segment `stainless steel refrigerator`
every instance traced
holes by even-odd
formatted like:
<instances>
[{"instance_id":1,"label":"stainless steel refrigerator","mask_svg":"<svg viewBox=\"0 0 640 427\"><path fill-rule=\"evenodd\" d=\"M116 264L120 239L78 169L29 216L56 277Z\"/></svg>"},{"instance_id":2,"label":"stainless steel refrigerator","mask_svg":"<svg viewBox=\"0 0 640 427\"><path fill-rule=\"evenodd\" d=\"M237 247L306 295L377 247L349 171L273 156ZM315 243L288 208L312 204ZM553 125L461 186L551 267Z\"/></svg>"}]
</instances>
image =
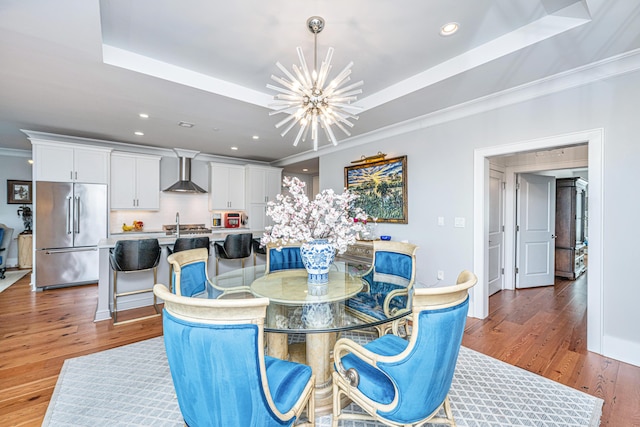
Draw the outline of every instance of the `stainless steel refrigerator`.
<instances>
[{"instance_id":1,"label":"stainless steel refrigerator","mask_svg":"<svg viewBox=\"0 0 640 427\"><path fill-rule=\"evenodd\" d=\"M35 283L36 287L44 287L94 283L98 282L98 254L97 245L99 240L107 237L108 231L107 217L108 213L107 200L107 186L102 184L87 184L56 182L36 181L35 246Z\"/></svg>"}]
</instances>

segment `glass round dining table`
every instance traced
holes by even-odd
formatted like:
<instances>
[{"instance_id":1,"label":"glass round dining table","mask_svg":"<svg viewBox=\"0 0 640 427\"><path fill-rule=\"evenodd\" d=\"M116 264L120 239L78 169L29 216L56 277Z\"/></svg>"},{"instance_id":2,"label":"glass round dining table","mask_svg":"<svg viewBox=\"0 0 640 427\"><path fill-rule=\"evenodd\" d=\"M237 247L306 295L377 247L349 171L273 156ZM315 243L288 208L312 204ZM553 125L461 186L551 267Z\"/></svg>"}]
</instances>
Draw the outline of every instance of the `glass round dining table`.
<instances>
[{"instance_id":1,"label":"glass round dining table","mask_svg":"<svg viewBox=\"0 0 640 427\"><path fill-rule=\"evenodd\" d=\"M332 408L331 374L332 370L332 351L339 332L373 327L405 317L407 312L391 317L386 317L380 304L368 307L366 314L358 310L355 301L367 300L374 301L376 296L368 295L370 288L362 276L366 272L347 262L334 262L329 273L329 281L325 288L307 283L307 272L303 269L282 270L265 274L265 265L246 267L221 274L212 279L213 286L224 291L222 298L250 297L266 297L270 300L264 326L267 337L267 355L307 364L312 368L316 378L315 402L317 415L330 413ZM289 334L305 334L293 336L303 342L289 345ZM212 287L205 297L215 297L219 295L219 291Z\"/></svg>"}]
</instances>

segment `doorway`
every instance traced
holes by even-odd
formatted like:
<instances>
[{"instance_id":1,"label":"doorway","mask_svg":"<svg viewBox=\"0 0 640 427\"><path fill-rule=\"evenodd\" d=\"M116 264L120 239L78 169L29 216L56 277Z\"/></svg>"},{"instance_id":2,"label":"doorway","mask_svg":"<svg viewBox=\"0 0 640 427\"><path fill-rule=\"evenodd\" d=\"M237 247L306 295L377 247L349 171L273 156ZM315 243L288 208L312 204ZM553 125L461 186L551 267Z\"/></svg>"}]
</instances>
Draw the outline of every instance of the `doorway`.
<instances>
[{"instance_id":1,"label":"doorway","mask_svg":"<svg viewBox=\"0 0 640 427\"><path fill-rule=\"evenodd\" d=\"M474 269L479 279L479 284L473 288L470 316L484 318L488 315L489 275L489 258L486 244L489 234L489 204L487 198L490 182L490 158L495 156L510 155L521 153L534 153L583 144L588 144L588 151L590 218L589 262L590 271L588 277L587 346L590 351L602 353L602 270L601 266L602 254L602 195L603 153L604 133L602 128L580 132L480 149L474 151ZM506 222L515 218L513 210L515 205L514 192L516 172L536 171L536 166L524 165L512 169L506 176L505 250L505 255L514 253L515 240L511 226ZM505 282L511 277L515 267L512 258L507 256L505 260ZM569 162L555 169L577 167L581 165ZM505 288L509 288L509 282L505 284Z\"/></svg>"}]
</instances>

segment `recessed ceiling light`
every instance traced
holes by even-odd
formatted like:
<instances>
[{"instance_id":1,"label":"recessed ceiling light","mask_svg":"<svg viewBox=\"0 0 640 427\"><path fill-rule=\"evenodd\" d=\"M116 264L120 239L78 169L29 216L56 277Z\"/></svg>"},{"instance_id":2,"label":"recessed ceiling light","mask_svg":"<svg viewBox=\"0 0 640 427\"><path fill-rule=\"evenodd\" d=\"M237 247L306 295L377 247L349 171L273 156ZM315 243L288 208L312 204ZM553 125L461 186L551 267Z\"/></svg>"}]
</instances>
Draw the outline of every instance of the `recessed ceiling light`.
<instances>
[{"instance_id":1,"label":"recessed ceiling light","mask_svg":"<svg viewBox=\"0 0 640 427\"><path fill-rule=\"evenodd\" d=\"M216 132L220 130L220 128L215 127L211 129L214 130L212 131Z\"/></svg>"},{"instance_id":2,"label":"recessed ceiling light","mask_svg":"<svg viewBox=\"0 0 640 427\"><path fill-rule=\"evenodd\" d=\"M259 136L257 135L253 135L252 138L254 140L258 140L259 138Z\"/></svg>"},{"instance_id":3,"label":"recessed ceiling light","mask_svg":"<svg viewBox=\"0 0 640 427\"><path fill-rule=\"evenodd\" d=\"M141 113L140 112L139 117L145 119L149 118L149 115L145 113Z\"/></svg>"},{"instance_id":4,"label":"recessed ceiling light","mask_svg":"<svg viewBox=\"0 0 640 427\"><path fill-rule=\"evenodd\" d=\"M440 30L440 34L444 36L448 36L453 34L458 31L459 28L459 24L455 22L451 22L442 26Z\"/></svg>"},{"instance_id":5,"label":"recessed ceiling light","mask_svg":"<svg viewBox=\"0 0 640 427\"><path fill-rule=\"evenodd\" d=\"M231 150L237 151L238 149L238 147L234 146L230 147Z\"/></svg>"},{"instance_id":6,"label":"recessed ceiling light","mask_svg":"<svg viewBox=\"0 0 640 427\"><path fill-rule=\"evenodd\" d=\"M144 136L144 133L140 131L137 131L133 133L136 135L139 136Z\"/></svg>"},{"instance_id":7,"label":"recessed ceiling light","mask_svg":"<svg viewBox=\"0 0 640 427\"><path fill-rule=\"evenodd\" d=\"M187 128L191 128L195 125L192 123L187 122L183 121L180 121L179 124L179 126Z\"/></svg>"},{"instance_id":8,"label":"recessed ceiling light","mask_svg":"<svg viewBox=\"0 0 640 427\"><path fill-rule=\"evenodd\" d=\"M27 162L32 165L33 163L34 165L34 163L33 159L28 159Z\"/></svg>"},{"instance_id":9,"label":"recessed ceiling light","mask_svg":"<svg viewBox=\"0 0 640 427\"><path fill-rule=\"evenodd\" d=\"M309 170L307 168L303 168L302 170L303 172L307 172Z\"/></svg>"}]
</instances>

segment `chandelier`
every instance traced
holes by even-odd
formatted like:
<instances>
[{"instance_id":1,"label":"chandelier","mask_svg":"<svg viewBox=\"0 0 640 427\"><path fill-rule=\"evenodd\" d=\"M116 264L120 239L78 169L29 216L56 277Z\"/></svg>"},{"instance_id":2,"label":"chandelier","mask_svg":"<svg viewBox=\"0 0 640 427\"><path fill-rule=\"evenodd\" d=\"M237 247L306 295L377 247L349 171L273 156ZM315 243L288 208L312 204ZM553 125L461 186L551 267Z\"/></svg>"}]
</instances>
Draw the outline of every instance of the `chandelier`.
<instances>
[{"instance_id":1,"label":"chandelier","mask_svg":"<svg viewBox=\"0 0 640 427\"><path fill-rule=\"evenodd\" d=\"M284 137L295 125L299 124L298 132L293 145L297 146L300 140L305 141L310 131L314 146L314 151L317 151L319 127L324 130L328 140L337 146L337 140L331 127L334 125L341 130L348 136L352 135L347 128L353 128L353 124L350 120L359 119L353 112L361 108L351 104L362 91L359 87L363 85L363 80L344 87L351 79L351 69L353 62L349 63L338 75L325 86L331 67L333 48L329 48L325 59L318 70L317 63L317 35L323 30L325 22L322 17L314 16L307 20L308 29L314 34L314 55L313 70L309 71L301 47L296 47L301 66L293 65L293 74L277 61L276 66L283 72L285 77L278 77L272 74L271 79L280 84L282 87L267 84L267 88L279 92L274 98L276 102L268 106L273 110L268 114L273 115L282 113L289 115L274 126L278 129L285 126L280 136Z\"/></svg>"}]
</instances>

